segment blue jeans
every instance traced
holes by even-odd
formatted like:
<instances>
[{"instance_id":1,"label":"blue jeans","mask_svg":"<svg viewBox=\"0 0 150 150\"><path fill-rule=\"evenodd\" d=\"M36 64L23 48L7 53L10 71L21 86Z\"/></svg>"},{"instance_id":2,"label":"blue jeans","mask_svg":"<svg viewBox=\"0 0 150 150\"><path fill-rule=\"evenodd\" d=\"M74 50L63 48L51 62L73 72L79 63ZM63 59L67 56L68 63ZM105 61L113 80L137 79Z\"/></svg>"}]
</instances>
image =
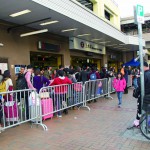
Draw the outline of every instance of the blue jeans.
<instances>
[{"instance_id":1,"label":"blue jeans","mask_svg":"<svg viewBox=\"0 0 150 150\"><path fill-rule=\"evenodd\" d=\"M123 92L117 92L117 93L119 104L120 106L122 103L122 98Z\"/></svg>"},{"instance_id":2,"label":"blue jeans","mask_svg":"<svg viewBox=\"0 0 150 150\"><path fill-rule=\"evenodd\" d=\"M138 86L137 81L137 78L135 78L133 79L133 83L135 90Z\"/></svg>"}]
</instances>

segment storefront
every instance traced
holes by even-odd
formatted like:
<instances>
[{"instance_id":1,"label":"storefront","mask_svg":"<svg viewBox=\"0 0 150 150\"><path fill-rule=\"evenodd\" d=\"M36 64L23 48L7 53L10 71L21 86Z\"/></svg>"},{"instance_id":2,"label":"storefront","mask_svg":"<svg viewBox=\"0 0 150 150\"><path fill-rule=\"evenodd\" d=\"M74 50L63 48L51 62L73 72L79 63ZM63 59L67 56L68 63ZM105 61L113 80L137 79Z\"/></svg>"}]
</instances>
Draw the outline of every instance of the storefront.
<instances>
[{"instance_id":1,"label":"storefront","mask_svg":"<svg viewBox=\"0 0 150 150\"><path fill-rule=\"evenodd\" d=\"M117 72L119 68L120 68L123 63L123 53L118 51L114 52L110 51L112 50L107 50L107 58L108 66L107 64L108 69L111 67L115 67L115 71Z\"/></svg>"},{"instance_id":2,"label":"storefront","mask_svg":"<svg viewBox=\"0 0 150 150\"><path fill-rule=\"evenodd\" d=\"M20 66L25 65L23 66L31 64L35 67L44 67L48 66L57 67L57 69L59 65L70 65L70 54L69 49L68 38L63 37L55 35L48 35L43 34L34 36L24 37L20 37L20 31L16 32L7 32L8 27L6 26L2 26L1 24L0 29L1 31L0 38L2 44L3 42L3 46L0 46L1 56L0 61L1 69L5 67L5 70L8 69L11 71L12 78L13 80L15 79L15 75L18 71ZM41 47L39 47L39 42L41 42L42 40ZM8 24L9 27L12 24ZM23 29L26 30L26 28Z\"/></svg>"},{"instance_id":3,"label":"storefront","mask_svg":"<svg viewBox=\"0 0 150 150\"><path fill-rule=\"evenodd\" d=\"M102 67L102 62L103 56L105 53L105 47L94 43L92 42L87 41L77 38L71 38L70 37L69 42L70 40L69 45L71 60L70 64L74 66L79 66L81 67L86 66L90 66L90 67L94 66L98 68L100 71L101 65Z\"/></svg>"},{"instance_id":4,"label":"storefront","mask_svg":"<svg viewBox=\"0 0 150 150\"><path fill-rule=\"evenodd\" d=\"M30 59L31 65L35 67L36 68L45 68L49 66L53 67L54 68L58 68L59 65L62 65L62 55L56 54L37 52L30 52Z\"/></svg>"}]
</instances>

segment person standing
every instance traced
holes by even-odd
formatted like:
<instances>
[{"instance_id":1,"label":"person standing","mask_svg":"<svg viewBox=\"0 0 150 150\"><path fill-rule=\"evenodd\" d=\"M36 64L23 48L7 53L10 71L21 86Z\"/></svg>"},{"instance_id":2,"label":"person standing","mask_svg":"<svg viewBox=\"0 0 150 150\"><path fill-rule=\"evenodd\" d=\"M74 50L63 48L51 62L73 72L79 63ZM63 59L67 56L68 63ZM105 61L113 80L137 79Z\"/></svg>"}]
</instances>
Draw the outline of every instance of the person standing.
<instances>
[{"instance_id":1,"label":"person standing","mask_svg":"<svg viewBox=\"0 0 150 150\"><path fill-rule=\"evenodd\" d=\"M58 77L59 77L59 71L64 70L64 67L61 65L59 65L59 69L57 70L57 74L56 72L55 78ZM65 75L65 74L64 73L64 75Z\"/></svg>"},{"instance_id":2,"label":"person standing","mask_svg":"<svg viewBox=\"0 0 150 150\"><path fill-rule=\"evenodd\" d=\"M63 70L59 70L58 72L58 76L60 77L56 77L52 83L50 83L50 86L57 85L61 85L59 86L54 87L55 97L55 105L58 112L58 117L62 117L62 114L60 110L61 109L63 108L63 103L64 101L67 105L67 98L68 86L64 85L63 87L63 84L72 84L72 82L69 78L64 76L64 72ZM67 109L64 109L64 113L66 114L68 113Z\"/></svg>"},{"instance_id":3,"label":"person standing","mask_svg":"<svg viewBox=\"0 0 150 150\"><path fill-rule=\"evenodd\" d=\"M33 68L31 65L28 65L27 68L27 72L25 73L25 77L27 85L27 89L34 90L36 90L33 85L32 82L33 76L32 78ZM28 101L29 95L30 94L27 90L25 93L25 97L26 111L26 118L29 119L29 105Z\"/></svg>"},{"instance_id":4,"label":"person standing","mask_svg":"<svg viewBox=\"0 0 150 150\"><path fill-rule=\"evenodd\" d=\"M75 73L75 77L77 81L77 82L81 82L81 73L80 75L81 71L81 68L79 67L77 67L77 72Z\"/></svg>"},{"instance_id":5,"label":"person standing","mask_svg":"<svg viewBox=\"0 0 150 150\"><path fill-rule=\"evenodd\" d=\"M52 72L52 67L48 67L47 70L44 71L44 75L47 79L51 80Z\"/></svg>"},{"instance_id":6,"label":"person standing","mask_svg":"<svg viewBox=\"0 0 150 150\"><path fill-rule=\"evenodd\" d=\"M121 70L120 71L124 77L125 71L125 66L122 66Z\"/></svg>"},{"instance_id":7,"label":"person standing","mask_svg":"<svg viewBox=\"0 0 150 150\"><path fill-rule=\"evenodd\" d=\"M122 97L124 90L126 86L126 81L123 76L122 73L118 73L117 76L113 81L113 86L117 93L118 101L118 108L120 108L122 104Z\"/></svg>"},{"instance_id":8,"label":"person standing","mask_svg":"<svg viewBox=\"0 0 150 150\"><path fill-rule=\"evenodd\" d=\"M126 86L124 92L124 94L128 94L128 70L125 66L124 71L124 77L126 81Z\"/></svg>"},{"instance_id":9,"label":"person standing","mask_svg":"<svg viewBox=\"0 0 150 150\"><path fill-rule=\"evenodd\" d=\"M13 89L13 85L10 72L9 70L5 70L3 76L3 80L1 81L6 83L6 91L12 91Z\"/></svg>"},{"instance_id":10,"label":"person standing","mask_svg":"<svg viewBox=\"0 0 150 150\"><path fill-rule=\"evenodd\" d=\"M51 83L50 82L47 78L42 75L41 76L40 69L36 69L35 71L35 75L33 79L33 86L37 89L37 93L39 93L40 89L44 86L44 83L46 87L47 86Z\"/></svg>"},{"instance_id":11,"label":"person standing","mask_svg":"<svg viewBox=\"0 0 150 150\"><path fill-rule=\"evenodd\" d=\"M150 73L149 66L147 62L144 62L143 67L144 65L144 88L145 86L144 97L146 97L148 95L150 95ZM137 86L139 95L138 97L137 104L137 109L136 120L134 121L134 125L138 126L139 125L139 121L142 113L141 102L141 87L140 76L138 79L138 88ZM146 109L148 103L149 105L150 103L149 97L147 102L147 99L143 99L143 108L146 112L147 108Z\"/></svg>"},{"instance_id":12,"label":"person standing","mask_svg":"<svg viewBox=\"0 0 150 150\"><path fill-rule=\"evenodd\" d=\"M92 67L91 71L88 76L89 80L91 80L92 85L91 83L91 90L92 88L91 93L91 98L93 98L94 97L95 98L94 101L94 102L98 102L97 101L95 97L96 97L97 97L97 91L96 93L97 89L98 84L97 86L97 81L95 80L100 79L100 74L96 71L95 67Z\"/></svg>"},{"instance_id":13,"label":"person standing","mask_svg":"<svg viewBox=\"0 0 150 150\"><path fill-rule=\"evenodd\" d=\"M80 77L81 75L81 80L83 83L84 84L87 80L88 82L88 73L85 66L84 68L83 66L83 70L81 72Z\"/></svg>"},{"instance_id":14,"label":"person standing","mask_svg":"<svg viewBox=\"0 0 150 150\"><path fill-rule=\"evenodd\" d=\"M133 85L135 89L138 87L137 81L138 77L138 70L135 68L132 73L133 81Z\"/></svg>"}]
</instances>

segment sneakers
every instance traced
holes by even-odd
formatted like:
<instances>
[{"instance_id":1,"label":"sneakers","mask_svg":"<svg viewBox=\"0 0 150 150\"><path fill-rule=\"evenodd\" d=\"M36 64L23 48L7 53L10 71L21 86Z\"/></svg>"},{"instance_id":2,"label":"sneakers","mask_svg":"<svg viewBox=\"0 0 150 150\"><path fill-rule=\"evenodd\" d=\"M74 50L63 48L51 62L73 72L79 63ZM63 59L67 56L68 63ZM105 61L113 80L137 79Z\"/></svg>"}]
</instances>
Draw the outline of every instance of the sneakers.
<instances>
[{"instance_id":1,"label":"sneakers","mask_svg":"<svg viewBox=\"0 0 150 150\"><path fill-rule=\"evenodd\" d=\"M121 105L118 105L118 108L121 108Z\"/></svg>"},{"instance_id":2,"label":"sneakers","mask_svg":"<svg viewBox=\"0 0 150 150\"><path fill-rule=\"evenodd\" d=\"M62 118L62 115L57 115L58 118Z\"/></svg>"}]
</instances>

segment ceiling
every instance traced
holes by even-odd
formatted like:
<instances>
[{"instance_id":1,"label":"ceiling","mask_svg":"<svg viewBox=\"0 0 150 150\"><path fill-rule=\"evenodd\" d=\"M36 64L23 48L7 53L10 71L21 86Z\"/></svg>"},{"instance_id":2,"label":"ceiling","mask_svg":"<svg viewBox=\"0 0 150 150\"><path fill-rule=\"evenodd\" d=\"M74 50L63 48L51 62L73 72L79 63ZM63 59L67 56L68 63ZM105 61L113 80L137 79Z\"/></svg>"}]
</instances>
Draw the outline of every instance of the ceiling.
<instances>
[{"instance_id":1,"label":"ceiling","mask_svg":"<svg viewBox=\"0 0 150 150\"><path fill-rule=\"evenodd\" d=\"M88 41L90 41L95 38L97 39L101 38L103 40L99 41L95 41L95 43L100 44L99 42L110 41L109 43L101 43L101 45L106 45L104 46L115 44L119 45L120 44L124 44L120 42L120 41L109 36L92 28L81 23L57 12L53 10L49 9L30 0L0 0L0 20L3 20L12 23L17 24L13 26L15 27L17 25L22 25L46 18L51 18L45 21L45 22L49 21L53 21L55 20L59 21L58 23L45 26L42 26L39 24L44 22L38 22L27 25L25 26L33 28L34 30L39 29L48 29L48 32L51 33L67 37L77 37L77 35L82 34L88 33L92 35L90 36L85 36L81 38ZM31 10L31 13L30 13L13 18L8 15L27 9ZM137 50L137 45L133 46L134 45L126 45L126 48L128 48L128 50ZM68 32L61 32L61 30L70 29L72 28L76 28L79 30ZM123 50L120 48L115 48L111 47L111 49L118 50ZM23 26L19 28L24 28L24 26ZM81 0L79 1L82 2Z\"/></svg>"}]
</instances>

